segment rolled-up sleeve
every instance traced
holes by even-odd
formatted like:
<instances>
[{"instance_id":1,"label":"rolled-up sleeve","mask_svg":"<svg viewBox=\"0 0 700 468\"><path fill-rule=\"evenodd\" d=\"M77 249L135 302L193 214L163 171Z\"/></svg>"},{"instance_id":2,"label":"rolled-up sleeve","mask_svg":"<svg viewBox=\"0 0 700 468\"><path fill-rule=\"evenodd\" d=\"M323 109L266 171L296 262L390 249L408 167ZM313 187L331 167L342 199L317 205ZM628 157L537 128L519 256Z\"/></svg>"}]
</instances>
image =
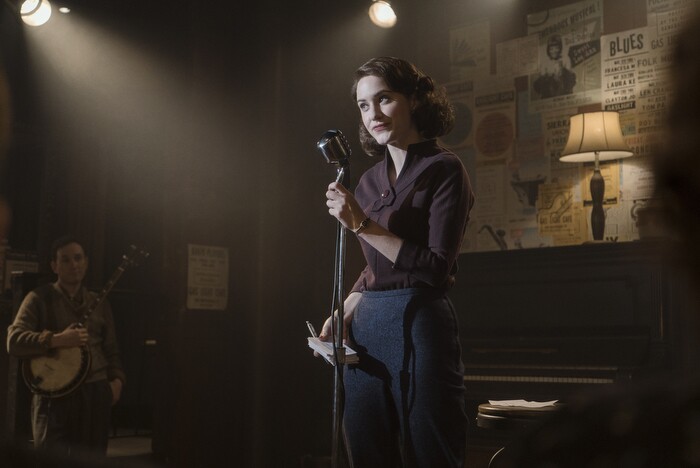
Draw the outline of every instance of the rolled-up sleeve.
<instances>
[{"instance_id":1,"label":"rolled-up sleeve","mask_svg":"<svg viewBox=\"0 0 700 468\"><path fill-rule=\"evenodd\" d=\"M445 164L437 174L432 198L428 207L428 222L427 245L421 245L405 238L393 268L404 271L415 279L435 287L439 287L446 283L449 275L454 273L454 265L459 252L471 208L474 202L473 196L468 177L462 165L458 162L450 164Z\"/></svg>"}]
</instances>

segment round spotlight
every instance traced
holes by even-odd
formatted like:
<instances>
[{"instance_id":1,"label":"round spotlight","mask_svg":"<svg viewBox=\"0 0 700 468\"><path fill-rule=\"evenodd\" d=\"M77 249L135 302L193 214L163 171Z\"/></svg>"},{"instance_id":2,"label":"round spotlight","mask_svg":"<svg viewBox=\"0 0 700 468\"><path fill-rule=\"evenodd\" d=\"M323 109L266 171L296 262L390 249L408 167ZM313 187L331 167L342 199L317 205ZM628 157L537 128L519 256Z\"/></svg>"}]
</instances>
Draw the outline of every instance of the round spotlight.
<instances>
[{"instance_id":1,"label":"round spotlight","mask_svg":"<svg viewBox=\"0 0 700 468\"><path fill-rule=\"evenodd\" d=\"M369 15L372 22L376 25L383 28L389 28L395 26L397 19L396 14L391 6L387 1L381 0L375 0L369 9Z\"/></svg>"},{"instance_id":2,"label":"round spotlight","mask_svg":"<svg viewBox=\"0 0 700 468\"><path fill-rule=\"evenodd\" d=\"M22 4L20 10L21 17L24 23L30 26L40 26L46 23L50 18L52 11L51 5L48 0L25 0Z\"/></svg>"}]
</instances>

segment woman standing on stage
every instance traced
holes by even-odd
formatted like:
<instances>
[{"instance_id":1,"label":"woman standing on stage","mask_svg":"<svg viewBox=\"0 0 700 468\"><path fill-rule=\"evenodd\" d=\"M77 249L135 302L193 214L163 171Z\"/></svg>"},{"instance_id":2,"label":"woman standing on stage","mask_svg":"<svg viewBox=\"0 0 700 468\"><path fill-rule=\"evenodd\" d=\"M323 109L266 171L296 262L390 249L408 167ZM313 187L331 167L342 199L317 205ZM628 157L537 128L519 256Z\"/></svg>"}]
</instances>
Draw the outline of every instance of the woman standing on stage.
<instances>
[{"instance_id":1,"label":"woman standing on stage","mask_svg":"<svg viewBox=\"0 0 700 468\"><path fill-rule=\"evenodd\" d=\"M373 58L357 70L352 90L361 114L360 139L366 153L384 158L361 177L354 195L339 183L331 183L326 194L329 213L358 236L367 264L344 303L346 327L349 339L360 355L360 364L347 367L344 374L345 396L344 428L352 465L356 468L423 467L459 467L463 464L467 422L464 407L463 371L456 314L446 294L454 283L458 255L474 198L466 170L457 156L438 145L435 139L451 131L454 116L443 90L436 87L432 79L407 61L391 57ZM320 339L331 341L330 318L324 325Z\"/></svg>"}]
</instances>

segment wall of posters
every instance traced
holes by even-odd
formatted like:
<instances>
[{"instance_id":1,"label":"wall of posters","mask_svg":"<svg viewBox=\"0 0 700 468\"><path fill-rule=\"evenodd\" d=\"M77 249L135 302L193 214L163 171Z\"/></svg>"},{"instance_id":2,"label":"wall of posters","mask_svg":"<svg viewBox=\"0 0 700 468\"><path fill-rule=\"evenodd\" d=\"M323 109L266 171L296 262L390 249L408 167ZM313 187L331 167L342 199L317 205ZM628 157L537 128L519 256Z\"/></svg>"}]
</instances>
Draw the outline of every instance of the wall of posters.
<instances>
[{"instance_id":1,"label":"wall of posters","mask_svg":"<svg viewBox=\"0 0 700 468\"><path fill-rule=\"evenodd\" d=\"M559 158L568 138L570 116L582 112L608 110L618 112L624 137L635 157L601 165L606 184L604 203L606 215L605 239L611 241L632 241L639 238L638 215L652 200L654 182L650 162L662 135L665 114L671 92L668 85L668 73L675 37L696 0L646 0L646 13L635 11L635 28L615 30L609 25L625 23L617 18L606 23L604 15L609 0L581 0L560 7L527 14L525 35L492 42L494 25L484 19L450 30L450 81L446 87L456 113L455 134L442 138L441 143L454 150L466 163L478 197L461 251L499 250L577 244L591 240L589 182L593 164L562 163ZM496 58L491 68L490 57Z\"/></svg>"}]
</instances>

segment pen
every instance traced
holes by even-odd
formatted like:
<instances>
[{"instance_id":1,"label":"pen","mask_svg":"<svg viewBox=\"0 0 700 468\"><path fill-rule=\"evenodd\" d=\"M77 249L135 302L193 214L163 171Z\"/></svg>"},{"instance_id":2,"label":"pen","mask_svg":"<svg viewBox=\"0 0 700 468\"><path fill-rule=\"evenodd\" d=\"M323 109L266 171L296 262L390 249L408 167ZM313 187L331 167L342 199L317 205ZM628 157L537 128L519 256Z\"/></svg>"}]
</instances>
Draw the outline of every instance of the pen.
<instances>
[{"instance_id":1,"label":"pen","mask_svg":"<svg viewBox=\"0 0 700 468\"><path fill-rule=\"evenodd\" d=\"M318 336L311 322L307 321L306 322L306 323L310 333L311 333L311 336L317 338Z\"/></svg>"}]
</instances>

